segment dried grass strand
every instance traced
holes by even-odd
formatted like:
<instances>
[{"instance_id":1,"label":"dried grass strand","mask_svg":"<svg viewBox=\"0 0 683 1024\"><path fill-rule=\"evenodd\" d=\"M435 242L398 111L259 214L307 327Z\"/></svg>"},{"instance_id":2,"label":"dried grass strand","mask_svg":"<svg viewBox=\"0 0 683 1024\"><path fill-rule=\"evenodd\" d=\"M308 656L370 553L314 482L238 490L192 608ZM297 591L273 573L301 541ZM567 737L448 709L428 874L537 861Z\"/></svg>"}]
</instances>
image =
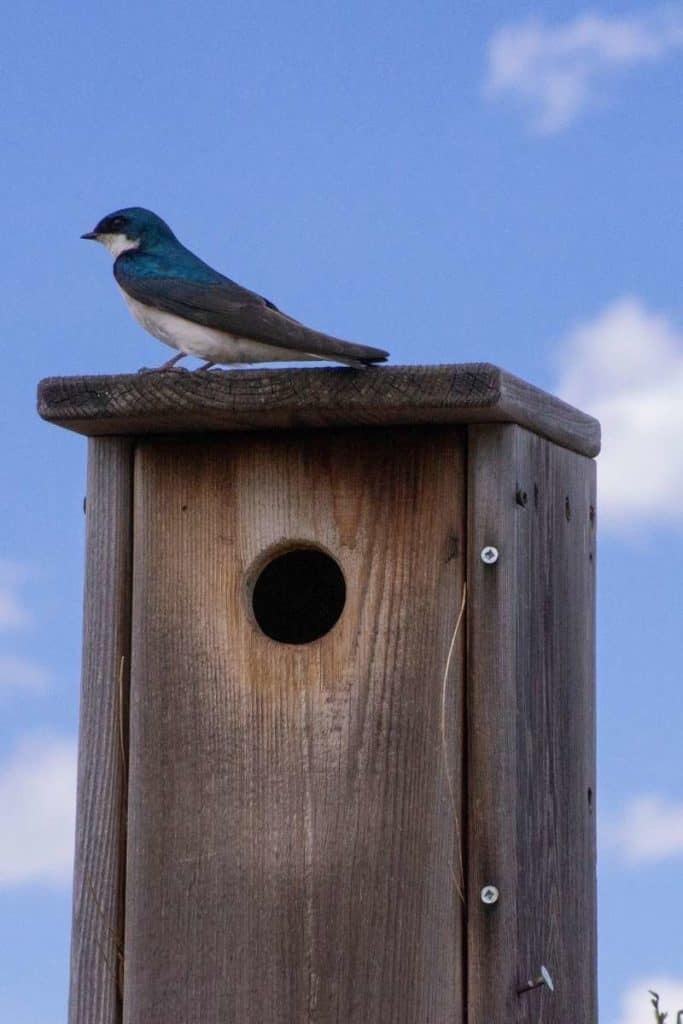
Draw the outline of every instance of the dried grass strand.
<instances>
[{"instance_id":1,"label":"dried grass strand","mask_svg":"<svg viewBox=\"0 0 683 1024\"><path fill-rule=\"evenodd\" d=\"M440 725L443 765L451 803L455 827L459 878L452 869L453 879L459 896L464 905L465 901L464 884L464 868L462 848L462 837L453 778L449 766L446 721L446 703L448 688L448 683L456 641L465 613L467 594L467 585L465 580L463 585L461 602L449 647L445 667L441 691L441 704Z\"/></svg>"}]
</instances>

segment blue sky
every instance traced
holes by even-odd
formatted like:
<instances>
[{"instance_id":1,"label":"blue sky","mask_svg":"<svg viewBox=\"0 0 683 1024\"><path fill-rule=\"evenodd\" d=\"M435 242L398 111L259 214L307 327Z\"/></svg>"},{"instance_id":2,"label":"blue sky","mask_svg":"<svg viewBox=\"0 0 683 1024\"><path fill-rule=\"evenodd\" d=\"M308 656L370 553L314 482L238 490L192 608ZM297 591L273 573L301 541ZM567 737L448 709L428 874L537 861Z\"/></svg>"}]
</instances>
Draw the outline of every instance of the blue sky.
<instances>
[{"instance_id":1,"label":"blue sky","mask_svg":"<svg viewBox=\"0 0 683 1024\"><path fill-rule=\"evenodd\" d=\"M670 1009L683 1004L683 805L680 581L683 574L683 302L680 291L683 44L683 4L519 2L291 2L29 3L15 5L0 42L3 156L3 358L0 517L0 913L0 1019L19 1024L57 1024L65 1019L70 906L69 863L80 644L85 446L82 439L41 423L34 413L35 382L47 375L129 372L169 355L131 320L112 281L109 256L78 238L104 214L123 205L149 205L208 261L312 326L361 342L389 347L395 363L489 360L566 397L603 419L606 446L600 461L599 659L600 979L602 1024L637 1024L651 1020L645 989L659 986Z\"/></svg>"}]
</instances>

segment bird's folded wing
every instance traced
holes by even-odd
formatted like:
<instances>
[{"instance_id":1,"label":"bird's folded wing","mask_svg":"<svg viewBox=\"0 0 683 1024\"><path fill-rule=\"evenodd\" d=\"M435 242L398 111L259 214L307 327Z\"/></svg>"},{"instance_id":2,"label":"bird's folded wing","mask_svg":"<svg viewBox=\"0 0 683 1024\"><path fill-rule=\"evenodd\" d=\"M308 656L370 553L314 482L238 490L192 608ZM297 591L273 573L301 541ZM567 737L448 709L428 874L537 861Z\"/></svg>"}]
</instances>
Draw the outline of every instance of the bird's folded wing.
<instances>
[{"instance_id":1,"label":"bird's folded wing","mask_svg":"<svg viewBox=\"0 0 683 1024\"><path fill-rule=\"evenodd\" d=\"M142 303L208 327L280 347L325 358L362 363L384 361L388 355L386 351L345 341L310 329L268 304L261 297L240 288L239 300L234 290L219 284L197 283L178 278L166 278L161 281L148 278L136 278L131 275L116 273L118 283L129 296Z\"/></svg>"}]
</instances>

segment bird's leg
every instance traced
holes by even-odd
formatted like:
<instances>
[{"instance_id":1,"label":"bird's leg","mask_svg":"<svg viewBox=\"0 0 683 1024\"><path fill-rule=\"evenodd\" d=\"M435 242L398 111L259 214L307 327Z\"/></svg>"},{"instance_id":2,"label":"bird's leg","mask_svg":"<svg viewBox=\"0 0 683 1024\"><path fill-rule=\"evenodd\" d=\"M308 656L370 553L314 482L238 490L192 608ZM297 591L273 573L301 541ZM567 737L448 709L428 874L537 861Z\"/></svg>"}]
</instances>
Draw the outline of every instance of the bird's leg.
<instances>
[{"instance_id":1,"label":"bird's leg","mask_svg":"<svg viewBox=\"0 0 683 1024\"><path fill-rule=\"evenodd\" d=\"M200 366L195 369L198 370L207 370L216 365L216 363L212 361L207 361Z\"/></svg>"},{"instance_id":2,"label":"bird's leg","mask_svg":"<svg viewBox=\"0 0 683 1024\"><path fill-rule=\"evenodd\" d=\"M166 371L175 368L175 364L181 359L186 357L186 353L180 352L178 354L160 366L155 368L142 368L137 372L142 373L148 373ZM177 367L177 371L184 371L185 367Z\"/></svg>"},{"instance_id":3,"label":"bird's leg","mask_svg":"<svg viewBox=\"0 0 683 1024\"><path fill-rule=\"evenodd\" d=\"M186 353L180 351L178 354L160 366L157 370L162 371L172 369L179 360L186 357ZM177 369L185 369L180 367Z\"/></svg>"}]
</instances>

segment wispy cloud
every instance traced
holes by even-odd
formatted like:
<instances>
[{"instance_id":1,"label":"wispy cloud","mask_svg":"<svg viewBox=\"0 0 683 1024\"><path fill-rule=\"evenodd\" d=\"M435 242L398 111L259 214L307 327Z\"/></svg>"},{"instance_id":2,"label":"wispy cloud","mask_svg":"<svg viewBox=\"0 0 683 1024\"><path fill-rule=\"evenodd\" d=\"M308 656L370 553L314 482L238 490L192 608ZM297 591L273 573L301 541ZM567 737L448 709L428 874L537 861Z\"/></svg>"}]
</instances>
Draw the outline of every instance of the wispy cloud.
<instances>
[{"instance_id":1,"label":"wispy cloud","mask_svg":"<svg viewBox=\"0 0 683 1024\"><path fill-rule=\"evenodd\" d=\"M614 853L628 863L634 865L658 862L674 857L683 857L683 802L676 803L658 795L642 795L632 799L625 808L619 819L608 822L601 827L601 850Z\"/></svg>"},{"instance_id":2,"label":"wispy cloud","mask_svg":"<svg viewBox=\"0 0 683 1024\"><path fill-rule=\"evenodd\" d=\"M676 978L668 976L654 976L635 980L623 994L621 1002L621 1011L618 1020L618 1024L651 1024L654 1020L654 1015L650 1000L649 990L657 992L660 996L660 1008L668 1012L667 1019L674 1023L678 1009L683 1009L683 978Z\"/></svg>"},{"instance_id":3,"label":"wispy cloud","mask_svg":"<svg viewBox=\"0 0 683 1024\"><path fill-rule=\"evenodd\" d=\"M588 12L560 25L548 25L536 18L500 28L491 38L488 46L487 95L496 98L509 96L520 102L530 113L532 127L541 134L549 134L561 131L597 102L605 82L618 73L641 64L652 63L683 47L683 4L674 3L655 7L649 11L630 16L610 17Z\"/></svg>"},{"instance_id":4,"label":"wispy cloud","mask_svg":"<svg viewBox=\"0 0 683 1024\"><path fill-rule=\"evenodd\" d=\"M19 589L28 576L27 568L18 563L0 559L0 630L20 628L26 625L30 620L29 614L20 598Z\"/></svg>"},{"instance_id":5,"label":"wispy cloud","mask_svg":"<svg viewBox=\"0 0 683 1024\"><path fill-rule=\"evenodd\" d=\"M52 680L52 673L42 665L32 659L21 656L0 654L0 696L14 692L37 694L44 693L48 688Z\"/></svg>"},{"instance_id":6,"label":"wispy cloud","mask_svg":"<svg viewBox=\"0 0 683 1024\"><path fill-rule=\"evenodd\" d=\"M28 567L18 562L0 559L0 631L8 631L22 628L31 623L32 617L23 601L20 593L22 586L31 574ZM52 673L32 657L0 651L0 697L15 692L40 694L45 691L52 680Z\"/></svg>"},{"instance_id":7,"label":"wispy cloud","mask_svg":"<svg viewBox=\"0 0 683 1024\"><path fill-rule=\"evenodd\" d=\"M5 887L34 882L65 884L70 880L73 854L76 772L76 744L70 739L52 736L24 737L0 769L0 820L3 824L0 834L0 886Z\"/></svg>"},{"instance_id":8,"label":"wispy cloud","mask_svg":"<svg viewBox=\"0 0 683 1024\"><path fill-rule=\"evenodd\" d=\"M562 341L563 368L557 390L565 399L600 418L603 428L603 452L599 458L599 506L601 523L626 530L647 522L683 525L683 390L683 336L664 315L648 310L639 299L625 297L608 306L593 319L577 326Z\"/></svg>"}]
</instances>

